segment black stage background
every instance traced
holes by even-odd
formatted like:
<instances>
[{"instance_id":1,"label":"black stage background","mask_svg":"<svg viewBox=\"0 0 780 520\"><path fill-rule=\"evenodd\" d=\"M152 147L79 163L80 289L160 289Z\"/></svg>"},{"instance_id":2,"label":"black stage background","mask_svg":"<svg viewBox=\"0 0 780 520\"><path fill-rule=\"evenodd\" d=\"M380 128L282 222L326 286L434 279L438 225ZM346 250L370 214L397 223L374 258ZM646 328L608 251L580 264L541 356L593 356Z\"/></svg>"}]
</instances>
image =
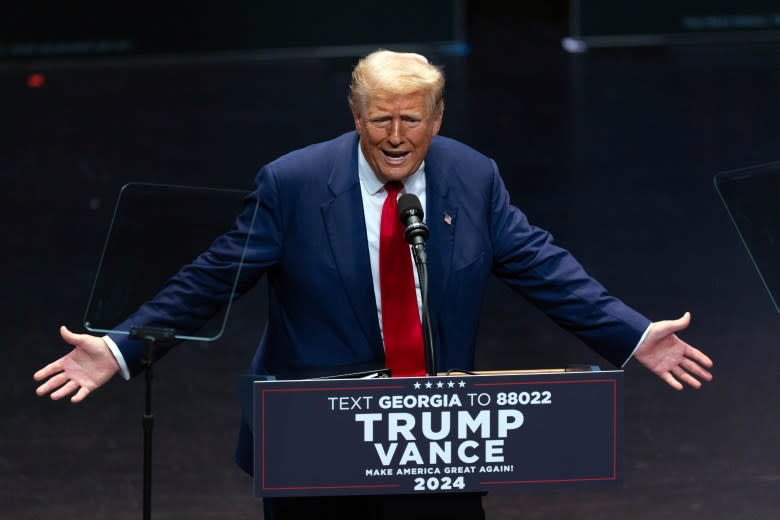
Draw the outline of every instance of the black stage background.
<instances>
[{"instance_id":1,"label":"black stage background","mask_svg":"<svg viewBox=\"0 0 780 520\"><path fill-rule=\"evenodd\" d=\"M675 318L690 309L694 322L683 338L707 351L716 362L715 381L699 392L676 393L632 362L626 369L625 486L609 490L531 490L486 497L489 519L632 518L771 519L780 515L780 459L777 411L780 322L712 186L712 176L719 171L780 159L780 46L739 44L595 51L571 56L559 48L565 32L565 8L537 8L521 13L469 6L468 57L432 56L445 66L449 85L443 134L462 140L497 159L515 201L535 223L549 229L612 291L653 319ZM63 322L78 331L118 189L129 180L248 189L259 166L287 151L351 129L345 93L354 58L294 58L274 60L224 57L220 59L12 62L0 68L0 214L6 228L0 314L4 357L0 370L0 519L76 518L140 518L143 380L113 381L79 406L34 397L33 372L66 351L56 331ZM225 337L215 344L185 344L156 366L154 518L262 518L260 502L252 497L250 480L231 462L238 418L234 381L248 364L264 321L264 288L259 286L239 304ZM481 369L543 367L602 361L501 285L493 283L485 302L478 364ZM27 87L29 73L44 73L42 88Z\"/></svg>"}]
</instances>

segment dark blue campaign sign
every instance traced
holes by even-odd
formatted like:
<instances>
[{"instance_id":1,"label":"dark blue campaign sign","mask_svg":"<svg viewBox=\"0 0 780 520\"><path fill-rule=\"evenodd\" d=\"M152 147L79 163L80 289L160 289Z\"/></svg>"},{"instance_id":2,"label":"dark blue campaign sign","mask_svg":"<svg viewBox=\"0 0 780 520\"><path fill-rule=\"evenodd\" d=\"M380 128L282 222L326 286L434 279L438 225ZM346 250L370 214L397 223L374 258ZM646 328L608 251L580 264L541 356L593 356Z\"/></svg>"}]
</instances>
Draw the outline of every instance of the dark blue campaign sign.
<instances>
[{"instance_id":1,"label":"dark blue campaign sign","mask_svg":"<svg viewBox=\"0 0 780 520\"><path fill-rule=\"evenodd\" d=\"M616 484L622 480L622 371L601 372L566 372L502 375L399 378L266 381L254 383L255 494L265 497L513 490L519 486L558 485L591 483Z\"/></svg>"}]
</instances>

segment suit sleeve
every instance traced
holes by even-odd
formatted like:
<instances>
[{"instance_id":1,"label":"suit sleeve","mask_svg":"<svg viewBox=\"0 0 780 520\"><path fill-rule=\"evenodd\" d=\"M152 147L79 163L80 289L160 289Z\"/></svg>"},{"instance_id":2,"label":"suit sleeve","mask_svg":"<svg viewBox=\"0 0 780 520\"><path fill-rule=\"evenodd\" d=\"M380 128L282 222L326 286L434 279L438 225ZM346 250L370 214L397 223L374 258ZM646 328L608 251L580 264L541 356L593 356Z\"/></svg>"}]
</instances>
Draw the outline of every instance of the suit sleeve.
<instances>
[{"instance_id":1,"label":"suit sleeve","mask_svg":"<svg viewBox=\"0 0 780 520\"><path fill-rule=\"evenodd\" d=\"M168 281L154 298L144 304L121 324L115 330L128 330L134 326L148 326L172 328L183 334L194 334L212 317L230 302L232 294L236 298L252 287L261 276L278 261L282 245L281 221L277 188L274 176L270 168L266 167L257 175L254 191L247 196L240 213L230 230L216 239L205 252L183 267ZM126 335L111 334L111 338L116 344L124 358L131 376L140 372L143 349L142 342L130 340ZM155 360L165 355L174 344L155 345Z\"/></svg>"},{"instance_id":2,"label":"suit sleeve","mask_svg":"<svg viewBox=\"0 0 780 520\"><path fill-rule=\"evenodd\" d=\"M509 195L494 163L490 193L490 233L493 250L492 272L515 290L521 293L562 327L573 333L603 357L616 366L622 366L631 354L650 323L648 319L608 293L601 284L589 276L577 260L567 251L553 244L552 236L546 231L531 225L521 211L510 204Z\"/></svg>"}]
</instances>

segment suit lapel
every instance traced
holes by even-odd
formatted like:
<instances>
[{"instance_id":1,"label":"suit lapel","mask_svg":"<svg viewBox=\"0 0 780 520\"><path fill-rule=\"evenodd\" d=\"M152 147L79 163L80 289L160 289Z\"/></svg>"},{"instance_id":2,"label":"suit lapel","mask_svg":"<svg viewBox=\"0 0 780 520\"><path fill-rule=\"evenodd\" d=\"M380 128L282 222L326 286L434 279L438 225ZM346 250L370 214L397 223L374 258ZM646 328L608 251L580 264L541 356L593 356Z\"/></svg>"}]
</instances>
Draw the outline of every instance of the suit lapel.
<instances>
[{"instance_id":1,"label":"suit lapel","mask_svg":"<svg viewBox=\"0 0 780 520\"><path fill-rule=\"evenodd\" d=\"M369 256L361 192L357 169L357 133L354 138L345 141L344 149L338 153L328 183L333 198L320 207L335 262L354 313L371 349L379 360L384 356L378 322Z\"/></svg>"},{"instance_id":2,"label":"suit lapel","mask_svg":"<svg viewBox=\"0 0 780 520\"><path fill-rule=\"evenodd\" d=\"M431 322L433 330L437 331L437 325L445 308L444 294L446 290L451 270L453 257L455 229L457 222L457 216L458 208L449 196L449 185L447 181L447 172L440 170L440 164L431 158L430 153L426 161L426 215L425 220L430 230L430 236L426 249L428 256L428 277L429 307L431 314Z\"/></svg>"}]
</instances>

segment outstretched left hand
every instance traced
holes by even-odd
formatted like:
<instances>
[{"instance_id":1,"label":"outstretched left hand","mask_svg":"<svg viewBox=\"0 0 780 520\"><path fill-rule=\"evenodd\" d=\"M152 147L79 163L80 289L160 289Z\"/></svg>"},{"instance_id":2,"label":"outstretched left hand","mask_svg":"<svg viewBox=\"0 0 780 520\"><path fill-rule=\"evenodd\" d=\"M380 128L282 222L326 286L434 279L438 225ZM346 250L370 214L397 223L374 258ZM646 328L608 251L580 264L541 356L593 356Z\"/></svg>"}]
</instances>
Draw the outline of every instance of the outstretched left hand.
<instances>
[{"instance_id":1,"label":"outstretched left hand","mask_svg":"<svg viewBox=\"0 0 780 520\"><path fill-rule=\"evenodd\" d=\"M702 352L680 339L675 333L688 327L691 317L687 311L682 317L676 320L653 322L646 337L637 349L634 356L637 360L676 390L682 390L685 384L696 389L700 388L702 384L700 380L711 381L713 376L708 370L713 366L713 362Z\"/></svg>"}]
</instances>

